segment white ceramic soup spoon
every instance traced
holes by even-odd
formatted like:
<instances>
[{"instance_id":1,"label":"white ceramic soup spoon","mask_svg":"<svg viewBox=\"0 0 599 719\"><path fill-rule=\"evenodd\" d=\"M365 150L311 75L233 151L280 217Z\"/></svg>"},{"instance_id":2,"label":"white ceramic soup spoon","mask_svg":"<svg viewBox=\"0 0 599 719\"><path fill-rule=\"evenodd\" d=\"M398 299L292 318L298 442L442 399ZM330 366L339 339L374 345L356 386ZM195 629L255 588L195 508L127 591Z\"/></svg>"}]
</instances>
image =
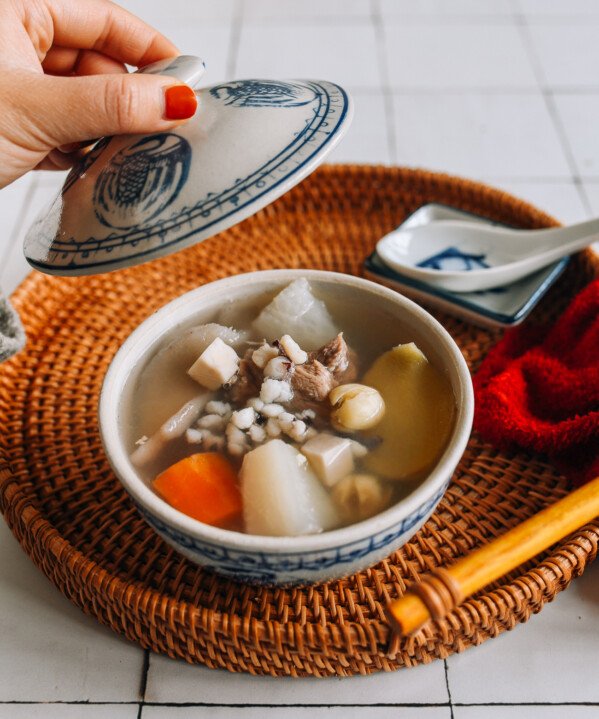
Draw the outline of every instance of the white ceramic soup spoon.
<instances>
[{"instance_id":1,"label":"white ceramic soup spoon","mask_svg":"<svg viewBox=\"0 0 599 719\"><path fill-rule=\"evenodd\" d=\"M403 275L452 291L464 292L484 290L512 283L544 267L593 243L599 234L599 218L566 227L540 230L514 230L503 227L451 220L435 221L419 226L397 229L384 237L377 243L377 252L383 262Z\"/></svg>"}]
</instances>

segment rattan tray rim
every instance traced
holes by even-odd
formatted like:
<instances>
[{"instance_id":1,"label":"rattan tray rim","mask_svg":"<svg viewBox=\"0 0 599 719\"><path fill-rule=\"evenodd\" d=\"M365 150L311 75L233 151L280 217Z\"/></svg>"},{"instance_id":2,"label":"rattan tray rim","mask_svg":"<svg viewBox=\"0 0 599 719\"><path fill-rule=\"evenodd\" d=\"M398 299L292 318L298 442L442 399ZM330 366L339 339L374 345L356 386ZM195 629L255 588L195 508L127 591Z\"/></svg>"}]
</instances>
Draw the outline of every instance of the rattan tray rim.
<instances>
[{"instance_id":1,"label":"rattan tray rim","mask_svg":"<svg viewBox=\"0 0 599 719\"><path fill-rule=\"evenodd\" d=\"M340 642L346 644L348 654L352 653L357 645L371 645L376 660L370 670L367 662L356 670L365 673L373 669L393 669L398 666L430 661L484 640L481 630L492 636L537 612L586 567L596 554L599 537L599 523L591 523L558 544L536 564L512 580L507 578L477 597L467 601L446 620L435 627L427 627L401 647L398 639L389 635L383 616L365 623L348 620L336 625L329 622L321 634L315 634L313 625L293 623L293 632L299 656L311 656L301 648L316 647L323 657L331 656L337 663L333 672L313 662L314 673L355 673L355 669L344 670L339 653ZM114 627L109 606L107 615L95 609L107 596L134 617L145 614L156 626L156 618L168 623L175 615L180 621L177 628L186 627L194 638L201 632L230 641L243 637L260 645L277 645L271 631L276 622L213 609L169 596L138 581L127 580L111 572L77 548L48 520L23 489L10 466L0 464L0 502L8 524L34 562L54 581L59 575L64 581L59 588L70 599L104 623L144 646L175 656L182 656L165 638L145 634L133 626ZM426 180L438 183L460 183L463 189L502 196L499 192L468 181L412 170L396 170L394 180L406 176L414 182ZM29 275L13 296L18 309L22 299L35 293L46 281L41 275ZM388 168L332 168L321 169L316 177L330 177L346 173L379 173L386 178L394 172ZM217 655L204 663L213 666L224 666L232 670L256 671L256 665L230 662ZM436 646L436 654L424 651L436 632L449 641L451 627L461 630L448 647ZM530 207L545 224L552 224L547 217ZM597 260L589 256L585 260L593 264L593 271L597 273ZM93 600L87 604L80 592L88 594ZM330 635L330 644L322 641L325 634ZM310 674L310 665L306 664L301 670ZM190 653L187 661L199 661ZM280 623L280 631L285 632L285 623Z\"/></svg>"}]
</instances>

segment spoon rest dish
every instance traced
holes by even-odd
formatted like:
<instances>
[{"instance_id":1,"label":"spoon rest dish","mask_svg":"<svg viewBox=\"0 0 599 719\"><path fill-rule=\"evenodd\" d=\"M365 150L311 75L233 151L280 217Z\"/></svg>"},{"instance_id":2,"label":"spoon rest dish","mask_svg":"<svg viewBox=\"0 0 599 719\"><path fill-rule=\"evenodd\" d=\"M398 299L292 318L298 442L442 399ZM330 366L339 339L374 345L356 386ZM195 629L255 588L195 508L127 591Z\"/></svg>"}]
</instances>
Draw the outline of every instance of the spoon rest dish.
<instances>
[{"instance_id":1,"label":"spoon rest dish","mask_svg":"<svg viewBox=\"0 0 599 719\"><path fill-rule=\"evenodd\" d=\"M476 292L455 292L406 276L387 266L374 251L365 261L365 274L368 278L390 287L413 299L454 315L483 327L511 327L520 324L530 313L542 297L561 274L568 263L569 257L564 258L513 284L491 290ZM434 221L455 220L474 222L481 222L492 225L497 224L481 216L439 204L431 203L421 207L405 219L400 228L414 227Z\"/></svg>"},{"instance_id":2,"label":"spoon rest dish","mask_svg":"<svg viewBox=\"0 0 599 719\"><path fill-rule=\"evenodd\" d=\"M595 218L567 226L533 230L452 220L442 220L416 226L404 226L389 233L377 243L376 250L379 257L386 265L403 275L454 292L470 292L505 287L563 258L590 246L599 235L599 219Z\"/></svg>"}]
</instances>

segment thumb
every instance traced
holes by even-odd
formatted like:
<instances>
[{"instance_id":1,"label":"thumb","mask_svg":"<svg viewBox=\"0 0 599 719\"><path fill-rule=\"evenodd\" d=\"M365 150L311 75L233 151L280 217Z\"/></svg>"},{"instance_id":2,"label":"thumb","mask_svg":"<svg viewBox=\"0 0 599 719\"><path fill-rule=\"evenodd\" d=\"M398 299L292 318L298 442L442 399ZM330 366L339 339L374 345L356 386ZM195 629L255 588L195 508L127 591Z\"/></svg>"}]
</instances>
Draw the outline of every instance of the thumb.
<instances>
[{"instance_id":1,"label":"thumb","mask_svg":"<svg viewBox=\"0 0 599 719\"><path fill-rule=\"evenodd\" d=\"M20 95L29 99L21 111L35 132L33 137L46 144L48 149L61 145L92 139L106 135L156 132L168 129L193 116L197 107L197 97L190 87L168 77L129 73L100 75L81 77L57 77L45 75L36 75L30 92Z\"/></svg>"}]
</instances>

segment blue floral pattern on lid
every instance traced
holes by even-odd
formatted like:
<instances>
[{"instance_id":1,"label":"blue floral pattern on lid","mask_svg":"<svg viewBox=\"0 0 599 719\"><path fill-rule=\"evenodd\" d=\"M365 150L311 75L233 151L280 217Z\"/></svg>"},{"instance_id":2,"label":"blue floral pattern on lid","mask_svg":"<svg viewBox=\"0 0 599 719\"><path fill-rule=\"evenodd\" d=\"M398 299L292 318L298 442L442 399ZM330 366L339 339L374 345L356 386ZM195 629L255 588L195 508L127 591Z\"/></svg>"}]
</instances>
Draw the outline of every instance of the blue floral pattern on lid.
<instances>
[{"instance_id":1,"label":"blue floral pattern on lid","mask_svg":"<svg viewBox=\"0 0 599 719\"><path fill-rule=\"evenodd\" d=\"M94 274L133 265L180 250L234 225L274 200L314 170L347 130L352 114L352 103L346 92L333 82L304 80L282 81L254 79L229 82L198 90L198 111L193 119L170 132L145 136L104 138L68 177L59 197L36 221L25 238L25 257L35 268L51 274L68 275Z\"/></svg>"},{"instance_id":2,"label":"blue floral pattern on lid","mask_svg":"<svg viewBox=\"0 0 599 719\"><path fill-rule=\"evenodd\" d=\"M314 91L298 83L275 81L238 81L215 86L209 91L214 98L224 99L225 105L233 105L239 107L298 107L312 102L315 98Z\"/></svg>"},{"instance_id":3,"label":"blue floral pattern on lid","mask_svg":"<svg viewBox=\"0 0 599 719\"><path fill-rule=\"evenodd\" d=\"M95 183L93 200L96 216L104 226L116 228L127 228L137 225L143 225L167 208L177 197L188 176L192 151L188 142L183 138L171 133L163 133L146 137L119 151L101 173Z\"/></svg>"}]
</instances>

